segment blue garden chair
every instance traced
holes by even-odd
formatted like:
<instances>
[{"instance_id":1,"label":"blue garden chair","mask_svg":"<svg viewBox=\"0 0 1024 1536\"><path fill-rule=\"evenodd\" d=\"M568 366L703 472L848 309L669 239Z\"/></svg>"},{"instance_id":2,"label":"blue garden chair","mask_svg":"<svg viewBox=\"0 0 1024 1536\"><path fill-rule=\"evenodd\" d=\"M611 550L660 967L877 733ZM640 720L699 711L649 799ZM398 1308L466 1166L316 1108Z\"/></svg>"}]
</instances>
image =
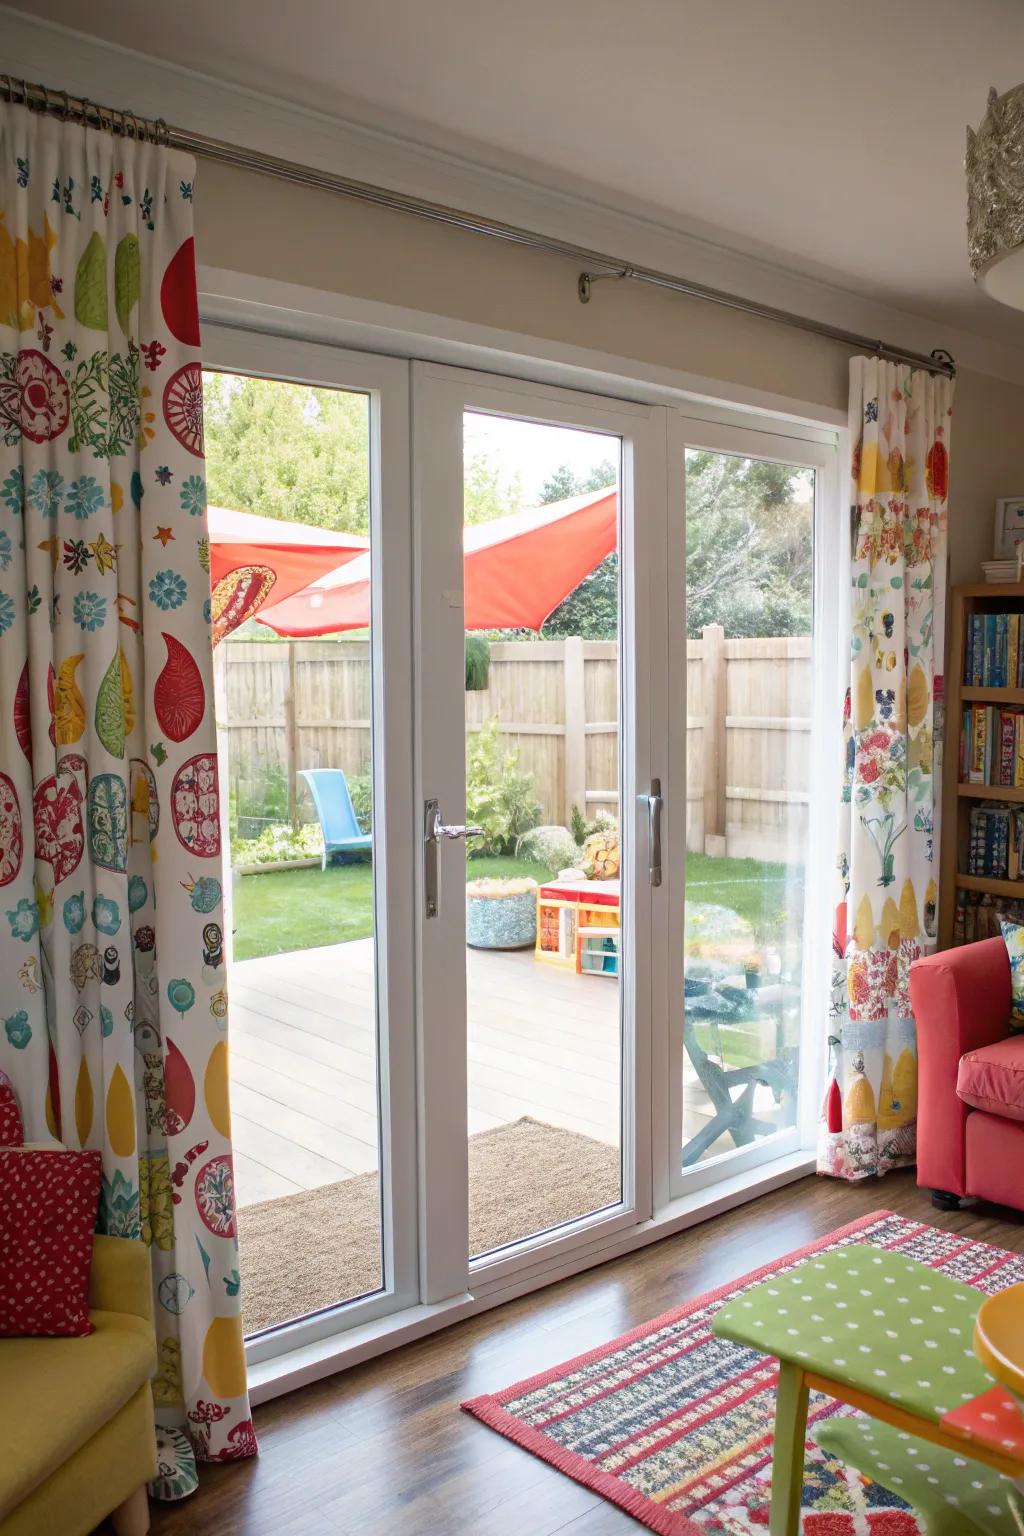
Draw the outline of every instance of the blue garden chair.
<instances>
[{"instance_id":1,"label":"blue garden chair","mask_svg":"<svg viewBox=\"0 0 1024 1536\"><path fill-rule=\"evenodd\" d=\"M301 770L299 776L305 780L311 794L321 827L323 838L322 870L326 869L328 859L333 852L358 853L372 850L372 835L361 832L354 810L344 771L337 769Z\"/></svg>"}]
</instances>

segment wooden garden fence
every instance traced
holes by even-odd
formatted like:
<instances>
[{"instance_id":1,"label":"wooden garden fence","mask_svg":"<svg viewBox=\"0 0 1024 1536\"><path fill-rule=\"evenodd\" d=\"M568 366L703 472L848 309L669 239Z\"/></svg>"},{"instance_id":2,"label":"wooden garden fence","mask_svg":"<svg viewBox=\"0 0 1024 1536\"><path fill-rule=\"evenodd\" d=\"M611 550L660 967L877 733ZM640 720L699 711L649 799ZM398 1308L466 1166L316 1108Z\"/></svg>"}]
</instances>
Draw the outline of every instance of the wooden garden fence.
<instances>
[{"instance_id":1,"label":"wooden garden fence","mask_svg":"<svg viewBox=\"0 0 1024 1536\"><path fill-rule=\"evenodd\" d=\"M687 647L687 847L698 852L779 859L795 856L806 834L811 706L811 638L726 639L721 626L708 626ZM240 814L253 820L312 819L312 808L297 773L302 768L341 767L349 775L368 773L370 742L370 664L366 640L275 642L229 641L217 649L226 689L229 778ZM544 822L567 824L574 804L589 815L618 808L618 644L575 639L492 643L488 689L465 694L469 729L497 717L501 741L518 752L520 767L532 775Z\"/></svg>"}]
</instances>

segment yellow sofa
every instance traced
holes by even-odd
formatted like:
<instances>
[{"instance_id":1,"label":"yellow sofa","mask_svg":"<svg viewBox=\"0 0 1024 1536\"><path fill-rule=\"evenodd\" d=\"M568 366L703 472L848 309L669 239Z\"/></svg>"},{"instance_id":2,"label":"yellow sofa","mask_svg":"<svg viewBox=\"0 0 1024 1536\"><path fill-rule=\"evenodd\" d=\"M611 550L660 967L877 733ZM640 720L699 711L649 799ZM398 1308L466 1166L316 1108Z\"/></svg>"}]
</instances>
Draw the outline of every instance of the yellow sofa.
<instances>
[{"instance_id":1,"label":"yellow sofa","mask_svg":"<svg viewBox=\"0 0 1024 1536\"><path fill-rule=\"evenodd\" d=\"M0 1536L86 1536L109 1515L118 1536L143 1536L150 1526L146 1485L157 1469L151 1379L155 1366L155 1339L151 1320L149 1250L140 1242L97 1235L90 1279L90 1313L95 1332L83 1338L0 1338Z\"/></svg>"}]
</instances>

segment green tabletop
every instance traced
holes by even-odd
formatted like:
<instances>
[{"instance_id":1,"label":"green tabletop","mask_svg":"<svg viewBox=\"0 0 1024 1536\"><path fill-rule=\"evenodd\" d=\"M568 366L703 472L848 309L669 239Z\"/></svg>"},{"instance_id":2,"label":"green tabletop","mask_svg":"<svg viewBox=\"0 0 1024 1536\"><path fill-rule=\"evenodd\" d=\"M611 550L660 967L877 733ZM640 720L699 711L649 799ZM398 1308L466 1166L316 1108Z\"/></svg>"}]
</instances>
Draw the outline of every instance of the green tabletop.
<instances>
[{"instance_id":1,"label":"green tabletop","mask_svg":"<svg viewBox=\"0 0 1024 1536\"><path fill-rule=\"evenodd\" d=\"M719 1309L712 1326L716 1334L898 1406L931 1422L992 1387L993 1379L977 1360L971 1340L981 1298L978 1292L901 1255L866 1245L852 1245L808 1258L784 1274L771 1275Z\"/></svg>"}]
</instances>

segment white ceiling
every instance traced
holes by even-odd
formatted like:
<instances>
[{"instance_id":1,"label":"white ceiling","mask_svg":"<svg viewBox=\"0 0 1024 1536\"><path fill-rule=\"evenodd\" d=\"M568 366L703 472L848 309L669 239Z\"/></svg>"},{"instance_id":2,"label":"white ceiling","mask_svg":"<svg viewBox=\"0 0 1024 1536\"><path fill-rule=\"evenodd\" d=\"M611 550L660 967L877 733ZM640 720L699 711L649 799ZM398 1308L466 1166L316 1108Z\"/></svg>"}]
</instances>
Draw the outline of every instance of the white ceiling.
<instances>
[{"instance_id":1,"label":"white ceiling","mask_svg":"<svg viewBox=\"0 0 1024 1536\"><path fill-rule=\"evenodd\" d=\"M570 190L994 340L1024 345L1024 319L975 290L965 258L964 125L980 121L989 85L1005 91L1024 77L1024 4L1017 0L617 0L263 0L175 0L174 6L114 0L33 0L33 15L257 91L385 130L552 187Z\"/></svg>"}]
</instances>

